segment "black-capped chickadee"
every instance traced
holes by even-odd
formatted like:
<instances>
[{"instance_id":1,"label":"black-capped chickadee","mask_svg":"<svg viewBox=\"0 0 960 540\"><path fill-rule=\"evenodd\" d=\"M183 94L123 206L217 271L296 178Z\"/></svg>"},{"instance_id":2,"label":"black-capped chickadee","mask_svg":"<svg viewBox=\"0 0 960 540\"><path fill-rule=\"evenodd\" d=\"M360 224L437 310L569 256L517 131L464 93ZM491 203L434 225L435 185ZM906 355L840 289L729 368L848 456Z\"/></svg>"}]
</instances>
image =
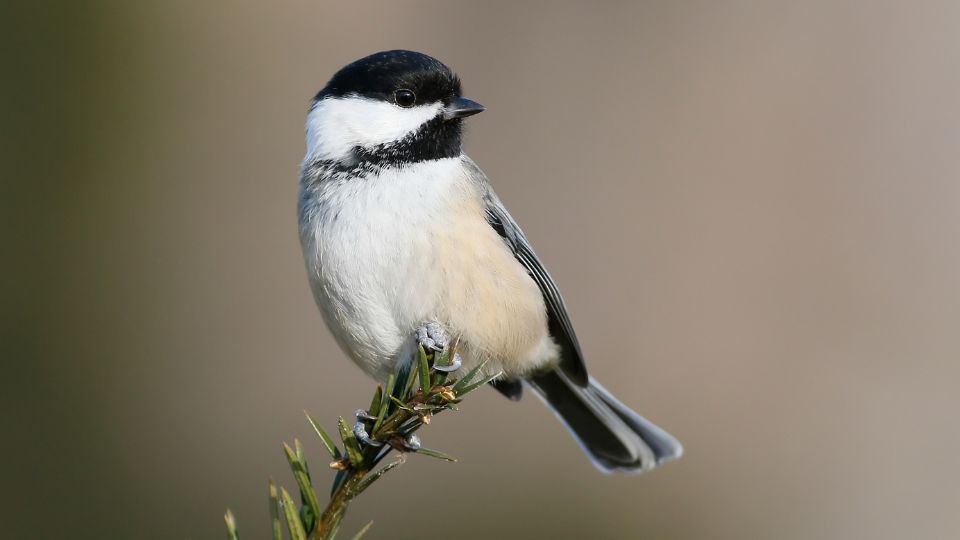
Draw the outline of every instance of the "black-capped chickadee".
<instances>
[{"instance_id":1,"label":"black-capped chickadee","mask_svg":"<svg viewBox=\"0 0 960 540\"><path fill-rule=\"evenodd\" d=\"M313 100L306 123L306 154L302 164L299 201L300 236L311 287L324 319L343 350L369 375L384 381L400 361L410 358L418 343L436 349L446 346L449 336L458 336L461 368L466 371L484 361L487 373L504 373L492 386L512 399L520 399L524 381L555 411L597 466L604 471L641 472L681 455L682 447L675 438L623 405L588 375L578 342L559 292L520 229L499 200L483 172L462 151L462 120L485 109L461 95L460 79L438 60L420 53L396 50L373 54L341 68Z\"/></svg>"}]
</instances>

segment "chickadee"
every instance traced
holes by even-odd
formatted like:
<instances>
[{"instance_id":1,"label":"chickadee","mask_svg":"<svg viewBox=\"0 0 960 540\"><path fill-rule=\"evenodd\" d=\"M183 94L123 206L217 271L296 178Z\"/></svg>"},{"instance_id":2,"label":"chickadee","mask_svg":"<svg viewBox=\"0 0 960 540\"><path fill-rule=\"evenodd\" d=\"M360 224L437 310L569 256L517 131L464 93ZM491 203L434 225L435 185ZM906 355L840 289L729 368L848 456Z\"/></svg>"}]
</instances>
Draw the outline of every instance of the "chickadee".
<instances>
[{"instance_id":1,"label":"chickadee","mask_svg":"<svg viewBox=\"0 0 960 540\"><path fill-rule=\"evenodd\" d=\"M325 321L342 349L368 374L382 381L421 344L437 351L458 335L461 370L468 370L484 361L487 374L504 373L492 386L512 399L520 399L524 382L554 410L598 468L607 472L642 472L682 454L682 446L674 437L626 407L588 375L578 341L558 289L479 167L462 152L462 119L483 111L485 107L462 96L460 80L446 65L427 55L395 49L370 55L343 67L314 98L306 121L306 153L301 170L299 201L300 237L312 291Z\"/></svg>"}]
</instances>

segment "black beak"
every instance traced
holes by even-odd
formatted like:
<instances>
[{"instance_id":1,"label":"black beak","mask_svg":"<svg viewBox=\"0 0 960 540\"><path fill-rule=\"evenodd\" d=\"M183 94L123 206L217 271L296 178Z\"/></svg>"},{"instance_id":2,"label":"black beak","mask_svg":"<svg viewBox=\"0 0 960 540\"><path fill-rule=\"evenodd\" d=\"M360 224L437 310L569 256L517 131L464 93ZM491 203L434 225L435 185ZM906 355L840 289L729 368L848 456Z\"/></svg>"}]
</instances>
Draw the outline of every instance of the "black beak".
<instances>
[{"instance_id":1,"label":"black beak","mask_svg":"<svg viewBox=\"0 0 960 540\"><path fill-rule=\"evenodd\" d=\"M462 97L458 97L449 105L444 108L443 115L445 120L449 120L467 117L484 111L485 107L471 100Z\"/></svg>"}]
</instances>

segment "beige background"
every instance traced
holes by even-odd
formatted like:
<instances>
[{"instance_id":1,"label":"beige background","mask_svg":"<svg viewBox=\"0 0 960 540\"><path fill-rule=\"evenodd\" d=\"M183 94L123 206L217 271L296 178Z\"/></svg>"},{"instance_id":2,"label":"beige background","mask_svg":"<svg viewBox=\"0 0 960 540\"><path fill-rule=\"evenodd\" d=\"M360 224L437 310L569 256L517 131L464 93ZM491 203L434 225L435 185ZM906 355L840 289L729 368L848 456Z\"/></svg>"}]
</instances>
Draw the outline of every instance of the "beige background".
<instances>
[{"instance_id":1,"label":"beige background","mask_svg":"<svg viewBox=\"0 0 960 540\"><path fill-rule=\"evenodd\" d=\"M375 517L371 538L409 538L424 512L452 529L447 538L956 538L960 533L960 429L958 425L960 274L960 9L955 2L786 2L480 3L178 2L5 5L3 181L3 458L5 486L0 518L4 538L222 538L222 508L234 508L246 539L266 536L266 477L292 485L279 444L296 436L306 441L319 477L323 456L300 411L308 408L328 423L364 404L372 386L336 349L311 302L295 234L296 177L308 100L338 67L362 55L388 48L411 48L435 55L462 74L467 94L489 108L469 122L467 150L485 169L562 288L594 375L624 400L677 435L687 445L685 458L644 477L604 477L593 470L559 424L532 398L515 405L485 391L423 433L426 444L460 456L456 465L415 458L355 504L344 529L349 532Z\"/></svg>"}]
</instances>

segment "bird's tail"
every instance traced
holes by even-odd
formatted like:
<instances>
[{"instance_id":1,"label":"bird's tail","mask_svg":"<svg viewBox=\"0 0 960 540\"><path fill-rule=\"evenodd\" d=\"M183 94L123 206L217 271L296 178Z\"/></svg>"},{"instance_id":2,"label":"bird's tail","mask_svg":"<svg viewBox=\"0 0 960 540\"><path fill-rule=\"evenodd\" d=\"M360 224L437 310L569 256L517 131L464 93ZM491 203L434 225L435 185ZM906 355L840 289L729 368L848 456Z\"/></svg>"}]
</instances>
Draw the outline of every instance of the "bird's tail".
<instances>
[{"instance_id":1,"label":"bird's tail","mask_svg":"<svg viewBox=\"0 0 960 540\"><path fill-rule=\"evenodd\" d=\"M678 458L683 454L682 445L671 435L625 406L591 378L585 387L578 386L559 371L554 371L527 379L528 383L568 428L597 467L605 472L642 473L666 461Z\"/></svg>"}]
</instances>

